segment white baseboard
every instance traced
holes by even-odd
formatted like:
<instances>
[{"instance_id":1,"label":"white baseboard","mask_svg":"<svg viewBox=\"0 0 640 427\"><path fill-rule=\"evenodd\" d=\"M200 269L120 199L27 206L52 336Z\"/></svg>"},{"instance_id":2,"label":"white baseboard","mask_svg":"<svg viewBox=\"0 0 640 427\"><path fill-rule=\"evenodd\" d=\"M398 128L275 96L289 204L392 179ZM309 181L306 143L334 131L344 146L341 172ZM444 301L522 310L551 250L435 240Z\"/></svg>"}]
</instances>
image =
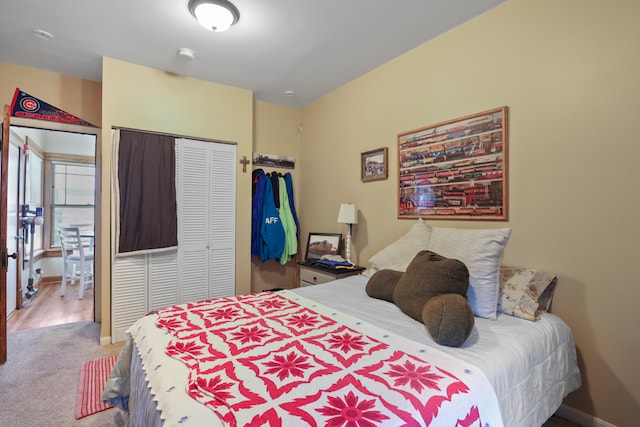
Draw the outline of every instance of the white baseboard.
<instances>
[{"instance_id":1,"label":"white baseboard","mask_svg":"<svg viewBox=\"0 0 640 427\"><path fill-rule=\"evenodd\" d=\"M616 427L615 425L573 408L566 405L562 404L560 408L556 411L556 415L557 415L565 419L578 424L583 427Z\"/></svg>"}]
</instances>

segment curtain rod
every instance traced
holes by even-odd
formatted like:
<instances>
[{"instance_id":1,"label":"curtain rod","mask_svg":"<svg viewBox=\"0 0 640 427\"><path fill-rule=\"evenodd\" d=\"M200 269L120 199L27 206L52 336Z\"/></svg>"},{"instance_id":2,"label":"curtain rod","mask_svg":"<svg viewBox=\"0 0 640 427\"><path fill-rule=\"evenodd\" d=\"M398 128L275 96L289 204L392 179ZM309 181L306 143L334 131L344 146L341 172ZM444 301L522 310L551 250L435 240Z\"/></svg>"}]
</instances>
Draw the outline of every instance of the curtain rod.
<instances>
[{"instance_id":1,"label":"curtain rod","mask_svg":"<svg viewBox=\"0 0 640 427\"><path fill-rule=\"evenodd\" d=\"M112 130L123 130L144 133L172 137L176 138L189 139L205 142L222 143L222 144L239 145L235 142L218 140L214 139L198 137L192 137L170 133L165 132L153 131L144 130L117 126L112 126Z\"/></svg>"}]
</instances>

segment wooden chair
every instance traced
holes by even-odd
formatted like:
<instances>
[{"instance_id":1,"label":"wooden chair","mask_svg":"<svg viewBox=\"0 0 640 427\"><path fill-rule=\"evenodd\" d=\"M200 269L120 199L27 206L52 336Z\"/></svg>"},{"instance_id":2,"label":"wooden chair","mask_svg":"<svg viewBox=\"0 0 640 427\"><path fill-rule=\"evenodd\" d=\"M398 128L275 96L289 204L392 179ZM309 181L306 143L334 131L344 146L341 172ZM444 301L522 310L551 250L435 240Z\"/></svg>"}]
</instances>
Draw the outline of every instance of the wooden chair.
<instances>
[{"instance_id":1,"label":"wooden chair","mask_svg":"<svg viewBox=\"0 0 640 427\"><path fill-rule=\"evenodd\" d=\"M58 232L62 251L63 263L63 270L61 292L61 296L65 297L66 285L69 279L72 283L77 277L79 280L79 299L82 299L84 291L88 284L88 279L93 285L93 280L92 276L93 270L93 245L89 238L82 239L79 227L59 227Z\"/></svg>"}]
</instances>

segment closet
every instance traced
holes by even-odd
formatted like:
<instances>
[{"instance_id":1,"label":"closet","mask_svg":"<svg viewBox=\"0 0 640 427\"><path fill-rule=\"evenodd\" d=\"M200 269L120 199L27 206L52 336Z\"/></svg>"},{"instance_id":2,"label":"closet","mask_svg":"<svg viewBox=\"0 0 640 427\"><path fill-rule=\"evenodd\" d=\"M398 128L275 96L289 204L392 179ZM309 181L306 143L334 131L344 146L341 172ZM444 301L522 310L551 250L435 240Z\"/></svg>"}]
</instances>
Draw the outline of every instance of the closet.
<instances>
[{"instance_id":1,"label":"closet","mask_svg":"<svg viewBox=\"0 0 640 427\"><path fill-rule=\"evenodd\" d=\"M178 228L178 249L135 255L112 257L112 343L124 340L126 331L136 320L152 310L172 305L205 299L235 295L236 145L219 143L179 138L176 142L176 185Z\"/></svg>"}]
</instances>

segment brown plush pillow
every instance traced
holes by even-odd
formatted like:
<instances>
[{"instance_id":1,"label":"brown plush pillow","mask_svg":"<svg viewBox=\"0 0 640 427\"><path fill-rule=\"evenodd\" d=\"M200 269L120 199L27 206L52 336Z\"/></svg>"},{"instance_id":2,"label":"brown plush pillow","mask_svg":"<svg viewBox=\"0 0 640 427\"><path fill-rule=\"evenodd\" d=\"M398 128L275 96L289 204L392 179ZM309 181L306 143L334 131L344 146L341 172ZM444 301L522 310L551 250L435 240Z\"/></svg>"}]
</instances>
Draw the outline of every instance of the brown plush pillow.
<instances>
[{"instance_id":1,"label":"brown plush pillow","mask_svg":"<svg viewBox=\"0 0 640 427\"><path fill-rule=\"evenodd\" d=\"M375 298L393 302L393 290L396 284L404 273L400 271L396 271L387 269L380 270L373 274L367 283L365 290L368 296Z\"/></svg>"},{"instance_id":2,"label":"brown plush pillow","mask_svg":"<svg viewBox=\"0 0 640 427\"><path fill-rule=\"evenodd\" d=\"M474 323L473 313L471 307L463 296L456 294L444 294L435 297L427 301L423 308L422 319L433 339L439 344L454 347L458 347L462 345L471 333Z\"/></svg>"},{"instance_id":3,"label":"brown plush pillow","mask_svg":"<svg viewBox=\"0 0 640 427\"><path fill-rule=\"evenodd\" d=\"M441 345L454 346L461 346L471 333L474 323L473 312L466 298L469 282L469 272L462 261L447 258L426 250L418 253L411 262L404 273L391 270L381 270L372 275L367 284L366 291L369 296L393 302L406 314L424 323L434 340Z\"/></svg>"},{"instance_id":4,"label":"brown plush pillow","mask_svg":"<svg viewBox=\"0 0 640 427\"><path fill-rule=\"evenodd\" d=\"M430 251L421 251L413 259L393 290L393 301L404 312L415 319L422 321L423 306L427 300L439 295L453 293L466 297L469 284L469 274L467 268L461 261L447 258Z\"/></svg>"}]
</instances>

